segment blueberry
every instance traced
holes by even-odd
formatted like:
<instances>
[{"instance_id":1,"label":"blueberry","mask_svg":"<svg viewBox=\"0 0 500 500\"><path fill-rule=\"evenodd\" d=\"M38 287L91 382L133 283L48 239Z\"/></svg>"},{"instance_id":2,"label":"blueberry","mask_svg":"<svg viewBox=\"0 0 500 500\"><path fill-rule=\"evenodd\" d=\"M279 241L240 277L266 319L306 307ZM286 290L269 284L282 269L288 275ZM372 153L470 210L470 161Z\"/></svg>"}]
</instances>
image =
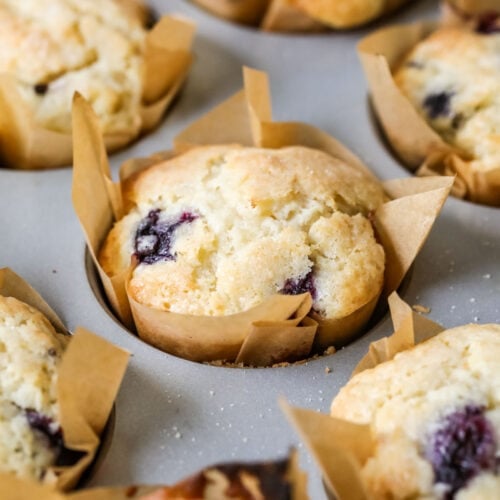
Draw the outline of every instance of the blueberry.
<instances>
[{"instance_id":1,"label":"blueberry","mask_svg":"<svg viewBox=\"0 0 500 500\"><path fill-rule=\"evenodd\" d=\"M428 95L423 102L423 106L426 110L428 114L431 119L435 119L441 116L448 116L450 112L450 101L453 94L449 92L444 91L437 93Z\"/></svg>"},{"instance_id":2,"label":"blueberry","mask_svg":"<svg viewBox=\"0 0 500 500\"><path fill-rule=\"evenodd\" d=\"M481 16L479 20L476 28L476 32L483 34L487 34L498 33L500 32L500 14L496 12L488 12Z\"/></svg>"},{"instance_id":3,"label":"blueberry","mask_svg":"<svg viewBox=\"0 0 500 500\"><path fill-rule=\"evenodd\" d=\"M44 95L48 90L48 84L44 83L39 83L34 85L34 90L36 94L40 95Z\"/></svg>"},{"instance_id":4,"label":"blueberry","mask_svg":"<svg viewBox=\"0 0 500 500\"><path fill-rule=\"evenodd\" d=\"M36 410L28 408L24 410L28 423L31 428L43 434L47 439L52 448L61 448L63 444L62 431L60 426L51 418L36 411Z\"/></svg>"},{"instance_id":5,"label":"blueberry","mask_svg":"<svg viewBox=\"0 0 500 500\"><path fill-rule=\"evenodd\" d=\"M298 278L290 278L286 280L282 288L279 293L287 295L298 295L304 293L309 292L314 300L316 294L316 290L313 275L312 269L309 273Z\"/></svg>"},{"instance_id":6,"label":"blueberry","mask_svg":"<svg viewBox=\"0 0 500 500\"><path fill-rule=\"evenodd\" d=\"M184 224L193 222L198 216L188 212L183 212L176 219L168 221L160 221L161 209L156 209L150 211L146 217L142 219L138 226L135 237L135 250L134 254L141 263L152 264L161 261L175 260L176 256L171 251L175 230L180 226Z\"/></svg>"},{"instance_id":7,"label":"blueberry","mask_svg":"<svg viewBox=\"0 0 500 500\"><path fill-rule=\"evenodd\" d=\"M484 408L470 405L446 416L442 424L429 440L426 450L426 457L431 462L434 472L436 483L441 483L447 486L446 500L450 500L454 498L456 492L465 486L470 480L483 471L490 471L495 472L497 467L496 458L497 445L493 425L484 417Z\"/></svg>"}]
</instances>

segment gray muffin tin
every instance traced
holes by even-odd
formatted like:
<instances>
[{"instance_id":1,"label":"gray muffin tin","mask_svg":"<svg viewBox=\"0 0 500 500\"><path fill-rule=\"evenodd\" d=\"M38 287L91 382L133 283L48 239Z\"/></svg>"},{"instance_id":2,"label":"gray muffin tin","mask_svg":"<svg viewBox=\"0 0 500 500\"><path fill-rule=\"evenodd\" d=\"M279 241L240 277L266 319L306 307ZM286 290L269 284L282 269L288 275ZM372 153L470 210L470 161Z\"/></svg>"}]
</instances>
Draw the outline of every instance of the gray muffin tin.
<instances>
[{"instance_id":1,"label":"gray muffin tin","mask_svg":"<svg viewBox=\"0 0 500 500\"><path fill-rule=\"evenodd\" d=\"M92 287L92 273L88 276L83 235L71 204L71 168L30 173L0 168L0 266L9 266L33 285L72 330L80 324L130 351L132 356L116 405L116 422L110 445L89 486L147 483L172 483L206 465L220 461L273 459L285 455L292 444L299 447L302 465L309 475L309 492L312 499L326 498L318 471L276 404L281 395L294 405L328 412L329 404L371 342L392 332L391 320L387 315L362 338L335 354L294 366L272 369L233 369L208 366L186 361L156 350L125 330L103 308ZM269 72L275 119L310 122L338 138L360 156L382 180L411 175L388 152L371 118L365 82L354 46L361 37L382 24L437 18L437 1L419 0L385 21L365 30L304 36L268 34L218 20L184 0L152 1L158 12L179 12L197 22L194 65L180 98L156 131L110 159L114 175L122 160L170 148L173 137L194 120L242 87L242 64ZM431 308L429 317L449 327L471 322L500 322L499 300L500 294L500 211L450 198L414 266L412 275L401 295L410 304L421 304Z\"/></svg>"}]
</instances>

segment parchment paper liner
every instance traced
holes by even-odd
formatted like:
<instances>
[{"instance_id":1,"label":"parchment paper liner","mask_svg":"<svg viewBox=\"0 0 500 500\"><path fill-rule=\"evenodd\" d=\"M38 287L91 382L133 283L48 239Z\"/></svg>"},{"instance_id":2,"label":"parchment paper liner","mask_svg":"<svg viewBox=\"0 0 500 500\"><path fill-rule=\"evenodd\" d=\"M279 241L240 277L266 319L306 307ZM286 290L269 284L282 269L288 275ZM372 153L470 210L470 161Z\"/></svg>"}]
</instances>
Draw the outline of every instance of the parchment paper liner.
<instances>
[{"instance_id":1,"label":"parchment paper liner","mask_svg":"<svg viewBox=\"0 0 500 500\"><path fill-rule=\"evenodd\" d=\"M191 46L194 33L194 25L185 20L171 16L163 16L147 35L144 55L143 92L143 100L140 112L140 119L134 128L113 133L107 133L104 138L107 150L111 152L121 148L142 133L148 131L157 125L169 105L179 90L186 77L192 59ZM17 89L12 76L3 73L0 77L0 150L3 160L11 167L23 169L35 169L59 167L72 164L72 134L54 131L36 124L33 113L28 104L23 101Z\"/></svg>"},{"instance_id":2,"label":"parchment paper liner","mask_svg":"<svg viewBox=\"0 0 500 500\"><path fill-rule=\"evenodd\" d=\"M240 0L236 1L232 0L194 0L198 5L210 12L229 21L253 25L257 25L262 17L265 13L269 0Z\"/></svg>"},{"instance_id":3,"label":"parchment paper liner","mask_svg":"<svg viewBox=\"0 0 500 500\"><path fill-rule=\"evenodd\" d=\"M357 47L368 83L377 116L392 147L404 163L419 175L436 175L457 176L451 193L458 197L485 204L500 206L500 167L485 172L474 170L470 167L470 159L462 152L447 143L429 126L395 84L392 74L407 53L419 42L425 38L439 26L433 23L417 23L408 25L397 25L381 29L363 39Z\"/></svg>"},{"instance_id":4,"label":"parchment paper liner","mask_svg":"<svg viewBox=\"0 0 500 500\"><path fill-rule=\"evenodd\" d=\"M118 500L138 499L144 495L151 493L163 487L159 485L155 486L147 486L143 485L135 486L109 487L94 488L65 494L55 491L43 485L18 479L10 476L0 476L0 499L5 500ZM307 494L307 478L305 473L299 468L298 459L298 455L295 451L291 451L289 458L288 476L293 489L292 494L292 500L306 500L309 498ZM191 478L188 478L176 484L181 484ZM12 497L13 491L17 493ZM209 465L207 469L212 468Z\"/></svg>"},{"instance_id":5,"label":"parchment paper liner","mask_svg":"<svg viewBox=\"0 0 500 500\"><path fill-rule=\"evenodd\" d=\"M276 295L260 305L242 313L223 317L190 316L148 308L127 297L126 286L131 269L110 279L99 266L96 255L113 222L121 217L123 204L119 185L111 181L109 167L95 117L82 98L77 96L74 105L75 154L74 162L73 203L85 233L88 245L112 308L127 327L133 329L134 323L141 338L166 351L196 361L212 361L221 359L259 366L307 356L313 343L316 350L342 345L356 336L368 321L377 302L379 291L375 289L364 305L344 318L326 321L312 314L304 321L311 304L309 294L294 296ZM323 150L374 177L356 156L335 139L324 132L310 125L290 122L272 122L268 80L266 74L246 68L244 72L245 88L184 130L174 139L175 153L200 145L232 143L273 148L291 145L302 145ZM387 256L384 296L397 288L422 245L448 194L452 181L446 177L406 179L387 182L387 194L395 199L381 206L372 217ZM148 159L127 162L120 179L151 164ZM167 157L172 153L162 153Z\"/></svg>"},{"instance_id":6,"label":"parchment paper liner","mask_svg":"<svg viewBox=\"0 0 500 500\"><path fill-rule=\"evenodd\" d=\"M92 333L81 327L77 327L68 344L58 369L58 383L59 419L63 432L64 444L67 449L83 453L76 463L70 466L54 466L49 469L44 479L48 491L55 489L65 491L75 487L84 472L92 462L99 448L101 434L108 420L127 365L129 354ZM36 291L20 277L8 268L0 269L0 295L14 297L34 307L43 313L59 333L68 333L60 319ZM11 493L18 490L9 489L16 481L25 482L0 473L0 499L8 498L7 492ZM40 498L34 495L26 498Z\"/></svg>"},{"instance_id":7,"label":"parchment paper liner","mask_svg":"<svg viewBox=\"0 0 500 500\"><path fill-rule=\"evenodd\" d=\"M335 493L337 500L366 500L370 498L361 479L360 471L369 457L373 455L376 445L369 425L362 425L304 409L292 407L284 401L280 401L280 405L290 422L301 437L317 463L328 489ZM395 332L391 335L370 344L369 351L358 364L351 376L391 359L398 353L410 348L436 335L443 330L441 326L416 313L394 292L388 298Z\"/></svg>"},{"instance_id":8,"label":"parchment paper liner","mask_svg":"<svg viewBox=\"0 0 500 500\"><path fill-rule=\"evenodd\" d=\"M328 26L320 22L309 15L302 9L297 6L295 0L270 0L268 7L260 23L260 28L267 31L286 32L316 32L328 30Z\"/></svg>"}]
</instances>

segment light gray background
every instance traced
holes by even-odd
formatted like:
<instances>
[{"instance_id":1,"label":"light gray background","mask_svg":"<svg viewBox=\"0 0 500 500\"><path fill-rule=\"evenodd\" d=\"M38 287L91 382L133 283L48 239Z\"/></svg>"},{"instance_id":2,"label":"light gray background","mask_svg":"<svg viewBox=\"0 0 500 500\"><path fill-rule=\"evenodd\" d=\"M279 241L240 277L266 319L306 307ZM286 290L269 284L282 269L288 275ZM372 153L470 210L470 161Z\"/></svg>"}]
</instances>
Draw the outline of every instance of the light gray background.
<instances>
[{"instance_id":1,"label":"light gray background","mask_svg":"<svg viewBox=\"0 0 500 500\"><path fill-rule=\"evenodd\" d=\"M171 483L210 463L238 459L271 459L284 455L293 443L299 446L303 466L309 472L310 498L321 499L325 497L317 471L277 406L278 396L283 396L294 405L327 411L331 400L371 341L391 333L391 323L387 317L362 339L334 355L298 366L276 369L225 369L196 364L159 352L125 331L102 309L89 284L85 267L83 235L70 203L71 168L36 173L0 169L0 266L9 266L31 283L61 316L71 330L81 324L134 353L116 404L116 424L111 446L90 485L112 485L136 483ZM143 156L170 147L172 138L188 124L242 87L241 65L245 64L269 72L275 119L311 122L349 145L383 180L409 175L386 150L372 124L367 103L366 87L355 51L356 41L370 30L307 36L266 34L218 20L183 0L151 1L160 12L179 12L197 21L196 59L181 97L156 132L111 158L114 174L120 162L132 156ZM413 274L403 296L407 302L432 307L429 317L449 327L470 322L500 322L499 302L500 280L498 251L500 244L500 218L498 210L450 199L415 264ZM421 0L386 21L397 22L438 16L436 2Z\"/></svg>"}]
</instances>

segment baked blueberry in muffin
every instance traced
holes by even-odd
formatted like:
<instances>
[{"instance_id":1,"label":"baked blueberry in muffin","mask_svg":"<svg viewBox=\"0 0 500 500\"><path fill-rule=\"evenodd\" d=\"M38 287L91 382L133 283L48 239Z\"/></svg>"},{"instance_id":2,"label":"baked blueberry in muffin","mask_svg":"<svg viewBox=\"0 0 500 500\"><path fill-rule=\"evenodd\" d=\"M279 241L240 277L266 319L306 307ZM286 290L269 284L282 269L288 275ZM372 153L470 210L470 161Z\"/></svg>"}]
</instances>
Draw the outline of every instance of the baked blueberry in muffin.
<instances>
[{"instance_id":1,"label":"baked blueberry in muffin","mask_svg":"<svg viewBox=\"0 0 500 500\"><path fill-rule=\"evenodd\" d=\"M58 417L57 380L57 368L62 356L66 342L65 336L56 332L48 320L38 311L14 298L0 296L0 472L11 473L23 478L42 479L49 466L56 462L63 447L62 432Z\"/></svg>"},{"instance_id":2,"label":"baked blueberry in muffin","mask_svg":"<svg viewBox=\"0 0 500 500\"><path fill-rule=\"evenodd\" d=\"M446 416L435 431L428 438L425 456L432 465L436 484L444 484L447 489L445 497L451 498L474 478L481 473L488 472L495 474L498 465L496 432L492 424L485 416L485 408L472 405L468 405Z\"/></svg>"},{"instance_id":3,"label":"baked blueberry in muffin","mask_svg":"<svg viewBox=\"0 0 500 500\"><path fill-rule=\"evenodd\" d=\"M379 184L356 169L322 152L302 147L292 147L275 150L232 146L211 146L197 148L139 173L128 180L123 190L128 213L112 228L100 251L99 260L105 272L111 277L128 269L133 256L136 264L128 285L128 294L138 302L154 309L192 315L218 316L235 314L259 305L272 295L311 293L314 309L325 318L345 317L379 295L382 286L385 261L383 248L376 240L368 215L386 200Z\"/></svg>"}]
</instances>

